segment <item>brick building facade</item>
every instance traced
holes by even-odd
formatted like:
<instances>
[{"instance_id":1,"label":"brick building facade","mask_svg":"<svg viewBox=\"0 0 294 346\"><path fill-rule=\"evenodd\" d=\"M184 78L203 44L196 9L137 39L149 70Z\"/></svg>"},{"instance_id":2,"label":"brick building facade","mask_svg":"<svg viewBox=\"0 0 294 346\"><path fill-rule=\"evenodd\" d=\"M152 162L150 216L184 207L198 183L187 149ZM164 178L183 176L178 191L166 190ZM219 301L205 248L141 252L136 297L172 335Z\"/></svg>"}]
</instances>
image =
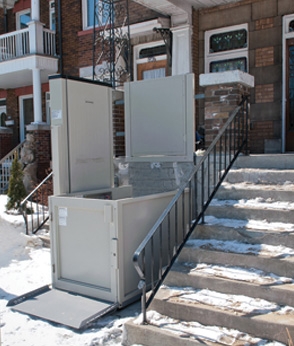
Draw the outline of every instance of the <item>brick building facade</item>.
<instances>
[{"instance_id":1,"label":"brick building facade","mask_svg":"<svg viewBox=\"0 0 294 346\"><path fill-rule=\"evenodd\" d=\"M247 73L255 77L255 86L250 92L251 105L250 112L250 153L274 153L294 150L292 131L287 132L287 115L290 111L286 103L289 79L288 48L293 46L294 32L292 28L294 17L294 4L292 0L246 0L234 1L224 4L223 0L218 0L219 6L202 8L197 0L193 0L193 7L187 5L188 1L183 1L187 6L177 7L172 4L165 10L154 1L133 0L129 2L129 17L131 29L131 75L134 80L141 78L142 66L148 71L166 66L165 75L191 72L195 73L195 94L203 94L204 90L199 84L199 76L224 67L223 60L229 61L233 65L240 62ZM58 1L40 0L40 21L44 29L50 29L52 25L50 21L54 18L55 27L56 57L59 69L55 72L76 77L90 78L93 64L93 29L85 26L84 19L85 1ZM19 83L14 86L0 86L0 101L5 100L7 117L14 122L9 127L12 133L9 141L7 131L1 144L1 155L12 149L24 138L22 104L27 97L32 98L35 90L31 84ZM15 3L13 8L8 8L6 17L4 10L0 7L0 39L8 32L15 32L17 25L17 15L31 8L31 0L20 0ZM225 35L233 32L237 36L245 33L246 39L241 48L213 52L209 46L212 39L224 39ZM115 156L124 156L124 141L123 106L116 106L114 113ZM173 35L172 66L167 67L167 57L162 58L162 53L152 56L154 47L159 50L166 45L161 35L152 30L154 26L169 29ZM42 79L41 97L42 123L48 123L49 95L48 77L46 82ZM205 128L204 107L204 99L195 100L195 109L196 129ZM48 153L47 160L49 168L51 155ZM36 128L37 136L40 140L40 129ZM48 136L44 134L44 140L48 144ZM0 58L0 70L3 63ZM142 58L142 52L147 55Z\"/></svg>"},{"instance_id":2,"label":"brick building facade","mask_svg":"<svg viewBox=\"0 0 294 346\"><path fill-rule=\"evenodd\" d=\"M283 83L283 62L285 58L283 50L283 43L285 39L283 36L283 23L284 17L289 15L294 14L294 2L285 0L244 0L233 4L195 11L193 17L194 33L199 39L198 43L199 47L195 53L198 64L194 63L194 74L205 73L205 32L221 28L240 25L244 23L248 25L248 73L254 76L255 80L255 87L251 91L250 128L250 134L251 142L250 153L282 152L282 135L283 131L282 108L283 89L285 86ZM198 115L198 123L203 125L204 121L202 108ZM195 39L193 36L193 46Z\"/></svg>"}]
</instances>

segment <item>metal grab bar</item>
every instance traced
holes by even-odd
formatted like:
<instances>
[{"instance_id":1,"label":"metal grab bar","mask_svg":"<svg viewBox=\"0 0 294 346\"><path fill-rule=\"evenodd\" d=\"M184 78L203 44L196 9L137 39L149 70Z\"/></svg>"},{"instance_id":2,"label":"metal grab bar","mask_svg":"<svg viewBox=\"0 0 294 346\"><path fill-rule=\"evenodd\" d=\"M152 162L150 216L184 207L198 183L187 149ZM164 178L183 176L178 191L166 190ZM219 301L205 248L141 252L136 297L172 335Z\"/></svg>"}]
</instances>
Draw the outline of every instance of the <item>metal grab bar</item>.
<instances>
[{"instance_id":1,"label":"metal grab bar","mask_svg":"<svg viewBox=\"0 0 294 346\"><path fill-rule=\"evenodd\" d=\"M133 263L140 278L138 288L142 290L141 304L142 304L143 323L147 323L146 311L151 302L163 281L192 232L200 221L204 222L204 213L237 157L244 149L247 155L248 133L248 97L244 96L242 102L231 115L198 163L197 162L188 180L181 186L176 194L135 252L133 256ZM147 291L150 291L147 299Z\"/></svg>"}]
</instances>

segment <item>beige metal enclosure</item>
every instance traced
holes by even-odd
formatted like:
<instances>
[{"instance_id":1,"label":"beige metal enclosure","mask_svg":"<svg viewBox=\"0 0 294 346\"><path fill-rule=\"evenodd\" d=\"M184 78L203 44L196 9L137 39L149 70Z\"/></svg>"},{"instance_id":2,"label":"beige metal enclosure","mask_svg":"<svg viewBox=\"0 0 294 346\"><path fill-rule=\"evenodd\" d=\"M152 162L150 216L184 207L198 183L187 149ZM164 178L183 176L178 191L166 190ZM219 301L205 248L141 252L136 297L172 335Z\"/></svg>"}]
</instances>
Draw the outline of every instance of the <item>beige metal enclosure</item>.
<instances>
[{"instance_id":1,"label":"beige metal enclosure","mask_svg":"<svg viewBox=\"0 0 294 346\"><path fill-rule=\"evenodd\" d=\"M132 255L174 195L173 192L134 198L129 198L114 200L107 200L99 199L99 193L102 199L108 192L96 191L88 194L54 197L50 198L50 208L54 216L51 223L52 235L52 243L53 287L69 291L123 305L137 297L139 293L138 286L139 278L132 263Z\"/></svg>"},{"instance_id":2,"label":"beige metal enclosure","mask_svg":"<svg viewBox=\"0 0 294 346\"><path fill-rule=\"evenodd\" d=\"M52 148L52 163L54 174L54 194L61 194L94 189L107 188L113 185L113 135L112 122L113 96L118 94L114 94L112 88L89 81L85 81L67 78L60 78L50 78L51 122Z\"/></svg>"},{"instance_id":3,"label":"beige metal enclosure","mask_svg":"<svg viewBox=\"0 0 294 346\"><path fill-rule=\"evenodd\" d=\"M167 161L171 162L188 161L193 162L195 139L194 112L194 74L187 74L163 78L153 79L135 82L125 83L126 149L127 161Z\"/></svg>"}]
</instances>

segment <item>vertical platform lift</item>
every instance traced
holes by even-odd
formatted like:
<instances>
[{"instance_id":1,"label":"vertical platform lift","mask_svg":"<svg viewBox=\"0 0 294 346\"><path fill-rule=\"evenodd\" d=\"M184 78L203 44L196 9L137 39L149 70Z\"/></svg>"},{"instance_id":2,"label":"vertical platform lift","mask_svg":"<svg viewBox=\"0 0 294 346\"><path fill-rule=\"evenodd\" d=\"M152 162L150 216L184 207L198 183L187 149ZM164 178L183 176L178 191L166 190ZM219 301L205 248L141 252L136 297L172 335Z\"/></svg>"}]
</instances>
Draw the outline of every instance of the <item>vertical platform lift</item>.
<instances>
[{"instance_id":1,"label":"vertical platform lift","mask_svg":"<svg viewBox=\"0 0 294 346\"><path fill-rule=\"evenodd\" d=\"M138 287L139 278L132 264L132 257L134 252L174 196L174 192L169 192L132 198L132 186L114 187L113 142L112 112L114 99L124 95L104 85L84 80L55 76L50 79L53 170L54 174L54 194L50 199L50 216L52 279L52 287L47 286L12 300L8 303L14 310L26 313L78 329L85 327L88 323L114 309L120 308L138 299L140 295ZM174 119L178 130L174 129L175 133L179 132L178 142L172 148L177 159L182 154L186 160L193 160L193 140L191 121L193 126L193 78L189 75L175 78L175 92L179 94L177 105L180 119ZM126 88L126 111L129 115L126 132L138 139L139 123L135 116L140 106L138 98L132 104L131 83ZM132 140L128 140L130 160L135 160L136 153L135 148L140 150L139 156L145 161L148 157L148 137L140 136L145 146L134 146ZM152 150L159 150L152 138ZM160 107L165 122L167 113ZM184 136L184 143L180 142L179 138ZM159 151L154 155L160 160ZM152 85L147 85L147 90L152 89ZM176 105L165 105L167 109ZM187 137L192 139L187 145ZM172 79L169 83L172 92ZM147 110L143 110L140 115L145 114ZM135 128L131 125L134 119ZM174 110L169 113L170 118Z\"/></svg>"}]
</instances>

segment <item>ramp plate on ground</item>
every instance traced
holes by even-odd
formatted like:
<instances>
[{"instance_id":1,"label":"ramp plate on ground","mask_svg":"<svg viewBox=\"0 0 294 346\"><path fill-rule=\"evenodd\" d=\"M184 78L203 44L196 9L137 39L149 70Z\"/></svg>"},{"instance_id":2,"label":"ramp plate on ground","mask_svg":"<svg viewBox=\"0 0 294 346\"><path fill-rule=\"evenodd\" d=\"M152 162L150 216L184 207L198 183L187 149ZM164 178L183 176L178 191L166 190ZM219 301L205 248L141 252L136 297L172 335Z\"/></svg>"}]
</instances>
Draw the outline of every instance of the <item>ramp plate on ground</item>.
<instances>
[{"instance_id":1,"label":"ramp plate on ground","mask_svg":"<svg viewBox=\"0 0 294 346\"><path fill-rule=\"evenodd\" d=\"M13 310L24 313L57 323L71 327L75 329L79 329L83 328L92 321L116 309L118 304L101 301L91 298L86 297L55 289L50 289L45 292L43 292L34 296L30 295L28 299L18 299L22 302L17 303L17 298L12 302L7 303Z\"/></svg>"}]
</instances>

